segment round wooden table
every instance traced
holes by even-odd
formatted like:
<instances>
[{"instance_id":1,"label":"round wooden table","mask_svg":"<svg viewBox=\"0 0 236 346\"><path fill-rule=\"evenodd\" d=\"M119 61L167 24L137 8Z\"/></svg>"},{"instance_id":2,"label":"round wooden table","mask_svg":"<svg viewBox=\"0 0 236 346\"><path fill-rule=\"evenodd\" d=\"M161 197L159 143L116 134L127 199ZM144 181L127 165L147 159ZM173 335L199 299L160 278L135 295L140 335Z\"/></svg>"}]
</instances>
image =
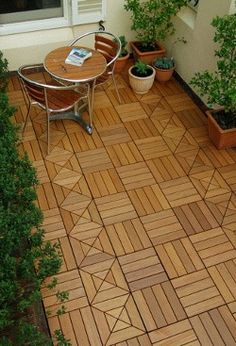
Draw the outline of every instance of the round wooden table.
<instances>
[{"instance_id":1,"label":"round wooden table","mask_svg":"<svg viewBox=\"0 0 236 346\"><path fill-rule=\"evenodd\" d=\"M106 60L104 56L99 52L95 50L84 47L83 48L92 52L92 56L86 60L81 66L76 66L69 64L65 63L65 61L70 52L75 46L68 46L64 47L61 47L49 52L45 59L44 64L46 71L54 77L61 80L78 83L87 82L93 80L97 78L105 72L106 68Z\"/></svg>"},{"instance_id":2,"label":"round wooden table","mask_svg":"<svg viewBox=\"0 0 236 346\"><path fill-rule=\"evenodd\" d=\"M92 52L92 56L86 60L84 62L81 66L77 66L65 63L65 61L70 52L75 46L67 46L58 48L50 52L46 57L44 61L44 67L47 72L53 77L59 80L66 82L79 84L84 83L88 83L88 98L87 96L88 103L84 106L88 105L89 111L89 123L85 122L82 117L79 111L69 112L57 114L50 117L51 120L58 120L67 119L74 120L79 123L82 128L89 134L92 134L93 127L92 124L92 117L93 111L91 105L91 100L93 97L96 79L104 73L106 69L107 63L105 57L99 52L95 50L85 47L77 47L80 48L84 48Z\"/></svg>"}]
</instances>

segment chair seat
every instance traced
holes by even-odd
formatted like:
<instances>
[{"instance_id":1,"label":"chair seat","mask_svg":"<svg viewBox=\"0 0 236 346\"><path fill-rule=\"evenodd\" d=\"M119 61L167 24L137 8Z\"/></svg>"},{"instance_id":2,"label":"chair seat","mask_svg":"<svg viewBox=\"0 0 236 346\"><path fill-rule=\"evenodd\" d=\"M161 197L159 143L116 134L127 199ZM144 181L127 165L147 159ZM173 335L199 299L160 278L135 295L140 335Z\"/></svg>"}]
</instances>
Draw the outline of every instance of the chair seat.
<instances>
[{"instance_id":1,"label":"chair seat","mask_svg":"<svg viewBox=\"0 0 236 346\"><path fill-rule=\"evenodd\" d=\"M72 90L65 91L61 90L49 90L47 91L48 99L48 106L50 110L54 111L63 112L63 111L71 108L78 101L79 97L78 98L78 93Z\"/></svg>"}]
</instances>

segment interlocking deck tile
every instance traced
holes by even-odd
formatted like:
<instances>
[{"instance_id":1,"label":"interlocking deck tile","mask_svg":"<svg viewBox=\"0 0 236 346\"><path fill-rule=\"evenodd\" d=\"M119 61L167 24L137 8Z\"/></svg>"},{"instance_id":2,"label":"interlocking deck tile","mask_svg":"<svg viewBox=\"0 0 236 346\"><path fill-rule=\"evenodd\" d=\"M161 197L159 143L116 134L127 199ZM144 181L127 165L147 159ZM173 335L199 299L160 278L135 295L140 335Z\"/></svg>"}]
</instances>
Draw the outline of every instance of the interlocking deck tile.
<instances>
[{"instance_id":1,"label":"interlocking deck tile","mask_svg":"<svg viewBox=\"0 0 236 346\"><path fill-rule=\"evenodd\" d=\"M131 290L131 291L135 291L161 283L168 280L167 276L160 261L153 248L150 248L142 250L127 255L119 256L119 261L123 272Z\"/></svg>"},{"instance_id":2,"label":"interlocking deck tile","mask_svg":"<svg viewBox=\"0 0 236 346\"><path fill-rule=\"evenodd\" d=\"M139 102L135 102L133 103L120 105L116 106L116 109L122 121L125 122L141 119L147 118L148 117L147 115L141 106Z\"/></svg>"},{"instance_id":3,"label":"interlocking deck tile","mask_svg":"<svg viewBox=\"0 0 236 346\"><path fill-rule=\"evenodd\" d=\"M197 337L189 321L188 320L184 320L156 330L149 333L149 336L153 345L157 346L160 345L166 346L173 345L182 345L186 344L195 345L200 345L198 342Z\"/></svg>"},{"instance_id":4,"label":"interlocking deck tile","mask_svg":"<svg viewBox=\"0 0 236 346\"><path fill-rule=\"evenodd\" d=\"M145 162L138 162L140 163L136 163L120 167L117 168L117 171L126 189L126 190L130 190L143 187L146 186L155 184L155 180Z\"/></svg>"},{"instance_id":5,"label":"interlocking deck tile","mask_svg":"<svg viewBox=\"0 0 236 346\"><path fill-rule=\"evenodd\" d=\"M112 194L124 191L125 190L120 178L119 177L116 170L112 168L111 169L90 173L86 173L85 176L88 183L88 185L91 191L94 198L101 197Z\"/></svg>"},{"instance_id":6,"label":"interlocking deck tile","mask_svg":"<svg viewBox=\"0 0 236 346\"><path fill-rule=\"evenodd\" d=\"M177 239L182 238L186 236L186 234L174 213L171 208L167 210L164 210L156 213L141 217L141 221L142 221L149 237L153 245L162 244Z\"/></svg>"},{"instance_id":7,"label":"interlocking deck tile","mask_svg":"<svg viewBox=\"0 0 236 346\"><path fill-rule=\"evenodd\" d=\"M135 140L135 144L136 144L144 159L146 160L153 159L169 155L171 154L171 152L169 148L161 136L157 136L153 137L150 137L142 139Z\"/></svg>"},{"instance_id":8,"label":"interlocking deck tile","mask_svg":"<svg viewBox=\"0 0 236 346\"><path fill-rule=\"evenodd\" d=\"M151 119L147 118L148 119L143 119L127 122L124 123L124 124L132 139L135 140L144 138L151 137L159 136L159 132Z\"/></svg>"},{"instance_id":9,"label":"interlocking deck tile","mask_svg":"<svg viewBox=\"0 0 236 346\"><path fill-rule=\"evenodd\" d=\"M110 240L113 246L113 248L117 256L119 256L135 252L150 247L151 243L146 233L142 224L138 218L136 219L130 220L115 224L106 226L106 229Z\"/></svg>"},{"instance_id":10,"label":"interlocking deck tile","mask_svg":"<svg viewBox=\"0 0 236 346\"><path fill-rule=\"evenodd\" d=\"M115 167L118 167L143 161L143 158L136 146L133 142L129 142L127 143L117 144L107 147L107 150L110 157Z\"/></svg>"},{"instance_id":11,"label":"interlocking deck tile","mask_svg":"<svg viewBox=\"0 0 236 346\"><path fill-rule=\"evenodd\" d=\"M175 207L194 202L201 200L201 197L188 177L180 177L182 178L177 178L170 181L165 182L161 182L159 185L161 188L164 194L171 206L171 207Z\"/></svg>"},{"instance_id":12,"label":"interlocking deck tile","mask_svg":"<svg viewBox=\"0 0 236 346\"><path fill-rule=\"evenodd\" d=\"M184 319L187 317L185 312L170 282L168 281L163 283L159 284L136 291L133 293L134 299L136 303L144 322L146 328L148 332L155 329L160 328Z\"/></svg>"},{"instance_id":13,"label":"interlocking deck tile","mask_svg":"<svg viewBox=\"0 0 236 346\"><path fill-rule=\"evenodd\" d=\"M236 322L226 305L212 310L206 312L194 317L190 318L190 321L195 332L202 346L203 345L236 345Z\"/></svg>"},{"instance_id":14,"label":"interlocking deck tile","mask_svg":"<svg viewBox=\"0 0 236 346\"><path fill-rule=\"evenodd\" d=\"M172 280L172 283L179 298L181 303L189 317L208 311L224 304L224 301L218 290L214 284L213 280L211 279L207 270L203 269L204 270L197 271Z\"/></svg>"},{"instance_id":15,"label":"interlocking deck tile","mask_svg":"<svg viewBox=\"0 0 236 346\"><path fill-rule=\"evenodd\" d=\"M214 229L194 235L189 237L199 255L207 268L208 267L224 262L231 259L236 258L236 250L231 243L223 231L220 227Z\"/></svg>"},{"instance_id":16,"label":"interlocking deck tile","mask_svg":"<svg viewBox=\"0 0 236 346\"><path fill-rule=\"evenodd\" d=\"M147 164L153 175L158 183L185 176L185 173L178 161L172 153L171 155L165 156L151 160L147 160Z\"/></svg>"},{"instance_id":17,"label":"interlocking deck tile","mask_svg":"<svg viewBox=\"0 0 236 346\"><path fill-rule=\"evenodd\" d=\"M128 191L129 196L139 216L141 216L154 213L160 211L164 209L168 209L170 206L167 200L161 190L157 184L154 185L148 186L147 186L137 189Z\"/></svg>"},{"instance_id":18,"label":"interlocking deck tile","mask_svg":"<svg viewBox=\"0 0 236 346\"><path fill-rule=\"evenodd\" d=\"M212 213L207 204L203 201L199 201L194 203L190 203L185 205L173 208L174 212L178 218L179 221L188 235L190 235L208 230L220 226L215 218L214 213Z\"/></svg>"},{"instance_id":19,"label":"interlocking deck tile","mask_svg":"<svg viewBox=\"0 0 236 346\"><path fill-rule=\"evenodd\" d=\"M95 199L95 202L97 206L99 212L103 221L104 225L107 225L132 219L137 217L137 214L126 192L121 192L115 194Z\"/></svg>"},{"instance_id":20,"label":"interlocking deck tile","mask_svg":"<svg viewBox=\"0 0 236 346\"><path fill-rule=\"evenodd\" d=\"M108 169L113 167L112 163L107 152L104 148L100 148L102 149L96 149L83 152L77 154L79 162L84 173L88 173L95 172L101 170Z\"/></svg>"}]
</instances>

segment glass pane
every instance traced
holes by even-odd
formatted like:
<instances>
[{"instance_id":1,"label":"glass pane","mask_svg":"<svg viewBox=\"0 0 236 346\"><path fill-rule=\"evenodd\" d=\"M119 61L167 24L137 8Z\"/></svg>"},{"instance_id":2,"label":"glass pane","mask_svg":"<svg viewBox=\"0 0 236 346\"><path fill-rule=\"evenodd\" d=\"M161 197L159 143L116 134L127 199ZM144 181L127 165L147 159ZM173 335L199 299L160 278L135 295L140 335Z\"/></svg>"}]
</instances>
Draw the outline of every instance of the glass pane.
<instances>
[{"instance_id":1,"label":"glass pane","mask_svg":"<svg viewBox=\"0 0 236 346\"><path fill-rule=\"evenodd\" d=\"M0 24L5 24L10 23L27 21L58 17L63 17L63 11L62 0L0 0Z\"/></svg>"}]
</instances>

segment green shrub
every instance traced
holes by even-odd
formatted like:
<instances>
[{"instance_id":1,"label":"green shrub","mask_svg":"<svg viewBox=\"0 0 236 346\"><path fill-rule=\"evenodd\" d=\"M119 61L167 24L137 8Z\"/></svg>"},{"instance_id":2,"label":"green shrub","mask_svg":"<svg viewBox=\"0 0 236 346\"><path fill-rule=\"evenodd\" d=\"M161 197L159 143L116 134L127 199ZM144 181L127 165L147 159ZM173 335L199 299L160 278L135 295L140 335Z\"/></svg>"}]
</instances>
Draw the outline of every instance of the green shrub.
<instances>
[{"instance_id":1,"label":"green shrub","mask_svg":"<svg viewBox=\"0 0 236 346\"><path fill-rule=\"evenodd\" d=\"M44 233L41 228L42 220L42 213L35 203L37 197L35 189L38 183L35 170L26 155L21 156L18 151L18 138L17 129L11 120L14 110L9 104L4 87L0 93L0 241L0 345L51 345L52 341L38 331L36 326L32 325L27 318L27 313L35 301L41 299L40 288L46 278L57 273L61 265L61 259L58 250L58 245L44 241ZM0 72L0 85L6 85L7 77L5 73ZM2 65L5 72L7 64L0 64L0 71ZM63 296L66 300L67 296L64 292Z\"/></svg>"}]
</instances>

